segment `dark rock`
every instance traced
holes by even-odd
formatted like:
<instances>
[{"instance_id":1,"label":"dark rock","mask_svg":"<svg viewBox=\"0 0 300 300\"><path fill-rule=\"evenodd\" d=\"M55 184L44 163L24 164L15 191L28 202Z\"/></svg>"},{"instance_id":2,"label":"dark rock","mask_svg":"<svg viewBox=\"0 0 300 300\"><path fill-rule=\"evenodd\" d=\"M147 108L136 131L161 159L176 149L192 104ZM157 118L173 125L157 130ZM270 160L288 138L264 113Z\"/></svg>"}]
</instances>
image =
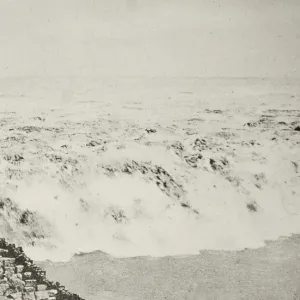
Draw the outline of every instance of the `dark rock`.
<instances>
[{"instance_id":1,"label":"dark rock","mask_svg":"<svg viewBox=\"0 0 300 300\"><path fill-rule=\"evenodd\" d=\"M0 263L4 268L5 272L12 273L8 278L0 280L0 299L3 294L9 299L21 300L19 299L28 300L40 300L45 298L36 297L37 284L40 284L39 289L47 289L49 296L44 299L51 299L57 294L57 289L61 288L57 298L62 300L67 299L75 299L82 300L77 294L73 294L67 291L64 286L60 285L58 282L54 283L45 278L45 272L39 267L33 264L33 261L24 254L21 247L16 247L15 244L8 244L5 239L0 239L0 248L1 250ZM20 264L24 265L24 271L21 267ZM23 276L25 281L21 280ZM3 254L3 253L5 253L5 258Z\"/></svg>"},{"instance_id":2,"label":"dark rock","mask_svg":"<svg viewBox=\"0 0 300 300\"><path fill-rule=\"evenodd\" d=\"M293 129L296 131L300 131L300 124L299 126L297 126Z\"/></svg>"},{"instance_id":3,"label":"dark rock","mask_svg":"<svg viewBox=\"0 0 300 300\"><path fill-rule=\"evenodd\" d=\"M248 202L247 207L250 212L257 212L258 208L257 209L257 204L254 202L250 203L249 204Z\"/></svg>"},{"instance_id":4,"label":"dark rock","mask_svg":"<svg viewBox=\"0 0 300 300\"><path fill-rule=\"evenodd\" d=\"M145 129L145 130L148 134L155 133L158 131L155 129Z\"/></svg>"}]
</instances>

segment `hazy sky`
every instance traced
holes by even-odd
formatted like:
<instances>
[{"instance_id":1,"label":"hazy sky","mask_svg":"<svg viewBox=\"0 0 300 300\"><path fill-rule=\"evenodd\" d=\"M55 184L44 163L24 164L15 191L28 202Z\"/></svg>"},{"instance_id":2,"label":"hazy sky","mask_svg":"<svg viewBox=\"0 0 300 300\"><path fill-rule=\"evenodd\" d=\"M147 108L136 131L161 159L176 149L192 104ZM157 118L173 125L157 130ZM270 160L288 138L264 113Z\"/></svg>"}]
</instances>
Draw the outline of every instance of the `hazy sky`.
<instances>
[{"instance_id":1,"label":"hazy sky","mask_svg":"<svg viewBox=\"0 0 300 300\"><path fill-rule=\"evenodd\" d=\"M118 75L127 76L204 76L212 77L219 76L251 77L262 76L280 77L285 76L300 77L300 0L215 0L181 0L140 0L130 6L130 0L46 0L0 0L0 77L13 76L110 76Z\"/></svg>"}]
</instances>

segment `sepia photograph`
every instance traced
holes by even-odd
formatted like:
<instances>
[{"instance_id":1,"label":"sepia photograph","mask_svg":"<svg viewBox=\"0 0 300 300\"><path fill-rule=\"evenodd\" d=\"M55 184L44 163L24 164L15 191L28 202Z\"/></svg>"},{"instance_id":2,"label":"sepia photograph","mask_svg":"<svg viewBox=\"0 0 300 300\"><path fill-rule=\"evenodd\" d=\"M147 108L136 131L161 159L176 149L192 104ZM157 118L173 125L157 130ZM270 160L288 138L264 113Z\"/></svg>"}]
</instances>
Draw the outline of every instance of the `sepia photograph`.
<instances>
[{"instance_id":1,"label":"sepia photograph","mask_svg":"<svg viewBox=\"0 0 300 300\"><path fill-rule=\"evenodd\" d=\"M0 0L0 300L300 300L300 0Z\"/></svg>"}]
</instances>

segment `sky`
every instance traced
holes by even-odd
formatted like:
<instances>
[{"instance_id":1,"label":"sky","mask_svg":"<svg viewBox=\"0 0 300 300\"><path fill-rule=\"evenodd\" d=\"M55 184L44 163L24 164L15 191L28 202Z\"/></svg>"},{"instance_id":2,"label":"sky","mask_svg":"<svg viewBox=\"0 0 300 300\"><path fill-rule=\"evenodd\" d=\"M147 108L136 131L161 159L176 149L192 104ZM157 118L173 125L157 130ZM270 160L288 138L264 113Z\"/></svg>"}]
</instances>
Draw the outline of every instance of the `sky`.
<instances>
[{"instance_id":1,"label":"sky","mask_svg":"<svg viewBox=\"0 0 300 300\"><path fill-rule=\"evenodd\" d=\"M112 0L108 1L100 0L0 0L0 78L13 77L27 77L68 76L91 77L120 76L155 77L163 76L188 77L300 77L300 1L296 0L275 1L271 0L210 0L154 0Z\"/></svg>"}]
</instances>

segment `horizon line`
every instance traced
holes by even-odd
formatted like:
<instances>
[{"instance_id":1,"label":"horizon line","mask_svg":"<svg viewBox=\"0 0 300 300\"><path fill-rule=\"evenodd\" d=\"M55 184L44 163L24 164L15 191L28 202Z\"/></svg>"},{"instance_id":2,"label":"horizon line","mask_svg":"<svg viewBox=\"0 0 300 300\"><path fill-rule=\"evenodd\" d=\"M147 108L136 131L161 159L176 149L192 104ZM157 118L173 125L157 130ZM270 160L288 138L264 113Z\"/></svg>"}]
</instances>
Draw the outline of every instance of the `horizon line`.
<instances>
[{"instance_id":1,"label":"horizon line","mask_svg":"<svg viewBox=\"0 0 300 300\"><path fill-rule=\"evenodd\" d=\"M174 75L170 76L166 75L145 76L133 75L106 75L101 76L93 75L57 75L59 76L51 75L31 75L27 76L25 75L23 76L0 76L0 80L11 79L43 79L51 78L55 79L64 78L91 78L98 79L96 78L103 79L144 79L173 79L196 80L253 80L288 80L286 79L300 80L300 77L286 76L180 76Z\"/></svg>"}]
</instances>

